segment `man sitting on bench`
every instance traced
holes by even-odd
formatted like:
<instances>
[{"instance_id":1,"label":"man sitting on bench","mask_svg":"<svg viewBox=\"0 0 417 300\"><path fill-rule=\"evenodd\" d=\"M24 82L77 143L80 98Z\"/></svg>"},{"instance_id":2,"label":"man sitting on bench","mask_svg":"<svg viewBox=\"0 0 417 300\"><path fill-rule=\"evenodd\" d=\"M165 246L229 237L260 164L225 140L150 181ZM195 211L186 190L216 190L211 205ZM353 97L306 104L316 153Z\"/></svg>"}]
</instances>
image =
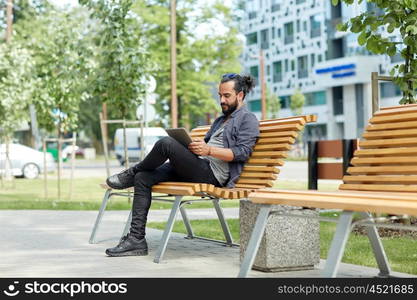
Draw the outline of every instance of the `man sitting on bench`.
<instances>
[{"instance_id":1,"label":"man sitting on bench","mask_svg":"<svg viewBox=\"0 0 417 300\"><path fill-rule=\"evenodd\" d=\"M251 154L259 134L259 123L255 115L249 111L244 103L245 96L254 88L254 81L252 77L231 73L223 75L218 90L223 115L216 119L203 140L195 139L189 145L188 149L171 137L165 137L158 141L148 155L138 164L118 174L110 176L106 181L108 186L114 189L124 189L134 186L134 196L132 208L132 218L130 232L122 238L117 246L106 250L108 256L148 255L148 249L145 237L145 230L148 212L151 204L152 186L160 182L171 181L176 181L206 183L221 187L233 188L243 168L245 162Z\"/></svg>"}]
</instances>

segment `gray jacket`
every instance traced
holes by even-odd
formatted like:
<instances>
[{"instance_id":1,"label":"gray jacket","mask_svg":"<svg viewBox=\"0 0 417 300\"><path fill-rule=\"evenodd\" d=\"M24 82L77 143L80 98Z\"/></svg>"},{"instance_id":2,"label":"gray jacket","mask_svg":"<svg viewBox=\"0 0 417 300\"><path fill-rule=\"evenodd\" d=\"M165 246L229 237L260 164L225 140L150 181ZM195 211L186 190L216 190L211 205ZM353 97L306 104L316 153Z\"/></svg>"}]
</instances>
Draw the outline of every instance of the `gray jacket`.
<instances>
[{"instance_id":1,"label":"gray jacket","mask_svg":"<svg viewBox=\"0 0 417 300\"><path fill-rule=\"evenodd\" d=\"M234 155L234 159L229 162L229 166L230 176L225 186L229 188L233 188L243 169L244 164L248 159L259 136L259 122L255 115L247 109L246 105L243 105L240 109L236 110L231 114L230 119L226 124L223 135L223 142L224 148L230 148ZM211 135L218 129L225 119L224 114L216 119L204 138L206 144L210 139Z\"/></svg>"}]
</instances>

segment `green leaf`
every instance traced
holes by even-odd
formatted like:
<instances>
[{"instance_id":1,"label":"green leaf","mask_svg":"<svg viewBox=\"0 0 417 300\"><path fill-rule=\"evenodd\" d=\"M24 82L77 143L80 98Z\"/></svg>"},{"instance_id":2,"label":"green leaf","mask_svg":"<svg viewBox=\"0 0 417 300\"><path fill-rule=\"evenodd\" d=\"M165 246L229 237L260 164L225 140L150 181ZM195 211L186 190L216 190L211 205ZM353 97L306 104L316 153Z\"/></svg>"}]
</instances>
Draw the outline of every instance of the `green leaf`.
<instances>
[{"instance_id":1,"label":"green leaf","mask_svg":"<svg viewBox=\"0 0 417 300\"><path fill-rule=\"evenodd\" d=\"M417 26L413 25L408 25L405 30L408 33L413 35L417 34Z\"/></svg>"},{"instance_id":2,"label":"green leaf","mask_svg":"<svg viewBox=\"0 0 417 300\"><path fill-rule=\"evenodd\" d=\"M387 54L390 56L394 56L397 52L396 46L394 45L390 46L387 50Z\"/></svg>"},{"instance_id":3,"label":"green leaf","mask_svg":"<svg viewBox=\"0 0 417 300\"><path fill-rule=\"evenodd\" d=\"M345 32L348 30L348 23L340 23L336 25L336 28L338 31Z\"/></svg>"},{"instance_id":4,"label":"green leaf","mask_svg":"<svg viewBox=\"0 0 417 300\"><path fill-rule=\"evenodd\" d=\"M363 46L363 44L364 46L366 42L368 37L367 34L366 30L365 32L364 30L358 37L358 41L359 45Z\"/></svg>"},{"instance_id":5,"label":"green leaf","mask_svg":"<svg viewBox=\"0 0 417 300\"><path fill-rule=\"evenodd\" d=\"M340 0L332 0L332 5L334 6L338 5L339 1Z\"/></svg>"}]
</instances>

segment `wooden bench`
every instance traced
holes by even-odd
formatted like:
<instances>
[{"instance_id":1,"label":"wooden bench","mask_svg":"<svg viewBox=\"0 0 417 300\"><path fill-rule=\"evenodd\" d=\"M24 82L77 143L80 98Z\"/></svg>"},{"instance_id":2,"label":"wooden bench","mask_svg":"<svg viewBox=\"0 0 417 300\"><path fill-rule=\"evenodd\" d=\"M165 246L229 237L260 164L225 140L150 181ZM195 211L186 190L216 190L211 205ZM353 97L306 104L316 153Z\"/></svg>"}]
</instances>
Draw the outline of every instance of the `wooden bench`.
<instances>
[{"instance_id":1,"label":"wooden bench","mask_svg":"<svg viewBox=\"0 0 417 300\"><path fill-rule=\"evenodd\" d=\"M364 225L374 253L380 272L379 276L390 276L391 271L381 242L376 227L381 226L416 230L417 226L401 226L397 224L377 223L381 221L389 221L389 218L375 218L371 213L398 215L417 215L417 104L384 108L374 114L353 157L351 161L352 166L347 169L348 175L343 177L343 183L336 192L303 191L280 190L267 188L258 190L250 194L248 198L254 203L260 204L261 208L248 245L238 277L246 277L251 268L269 216L271 212L271 205L275 204L324 209L337 209L342 210L331 246L323 273L323 277L335 277L342 258L347 240L351 229L356 225ZM354 212L359 213L359 220L353 219ZM330 219L320 218L326 222Z\"/></svg>"},{"instance_id":2,"label":"wooden bench","mask_svg":"<svg viewBox=\"0 0 417 300\"><path fill-rule=\"evenodd\" d=\"M216 241L232 246L239 246L234 244L226 221L219 203L220 199L246 199L249 193L261 188L272 187L279 173L279 167L283 165L288 152L295 141L300 131L304 128L305 124L316 121L316 115L300 116L260 121L260 136L256 143L254 150L249 160L245 163L244 168L234 188L220 188L210 184L183 182L162 182L152 187L152 201L158 201L173 202L173 204L154 262L159 263L163 257L178 211L180 211L187 231L187 238L201 238L207 240L206 238L195 236L193 232L185 210L185 205L196 201L212 201L221 225L226 241ZM96 234L108 201L113 196L132 196L133 189L113 191L107 185L101 184L102 188L106 189L105 195L89 240L90 243L95 243ZM190 131L193 138L204 138L210 126L201 126ZM123 232L123 236L127 233L130 226L131 218L131 212Z\"/></svg>"}]
</instances>

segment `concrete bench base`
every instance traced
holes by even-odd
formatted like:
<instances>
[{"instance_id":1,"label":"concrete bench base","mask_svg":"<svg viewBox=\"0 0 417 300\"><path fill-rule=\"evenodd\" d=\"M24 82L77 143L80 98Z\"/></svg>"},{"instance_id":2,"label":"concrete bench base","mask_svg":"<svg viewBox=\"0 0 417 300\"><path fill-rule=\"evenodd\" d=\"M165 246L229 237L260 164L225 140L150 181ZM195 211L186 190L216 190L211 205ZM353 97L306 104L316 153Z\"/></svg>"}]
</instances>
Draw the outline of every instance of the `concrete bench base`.
<instances>
[{"instance_id":1,"label":"concrete bench base","mask_svg":"<svg viewBox=\"0 0 417 300\"><path fill-rule=\"evenodd\" d=\"M304 270L313 269L315 265L319 264L320 258L320 228L319 221L315 219L299 218L275 215L270 215L255 261L253 265L253 269L268 272L273 272L295 270ZM243 259L245 250L252 232L256 218L259 212L259 205L246 201L240 201L240 259ZM318 212L314 210L304 209L289 206L273 205L273 211L287 211L292 214L300 214L305 215L318 216Z\"/></svg>"}]
</instances>

